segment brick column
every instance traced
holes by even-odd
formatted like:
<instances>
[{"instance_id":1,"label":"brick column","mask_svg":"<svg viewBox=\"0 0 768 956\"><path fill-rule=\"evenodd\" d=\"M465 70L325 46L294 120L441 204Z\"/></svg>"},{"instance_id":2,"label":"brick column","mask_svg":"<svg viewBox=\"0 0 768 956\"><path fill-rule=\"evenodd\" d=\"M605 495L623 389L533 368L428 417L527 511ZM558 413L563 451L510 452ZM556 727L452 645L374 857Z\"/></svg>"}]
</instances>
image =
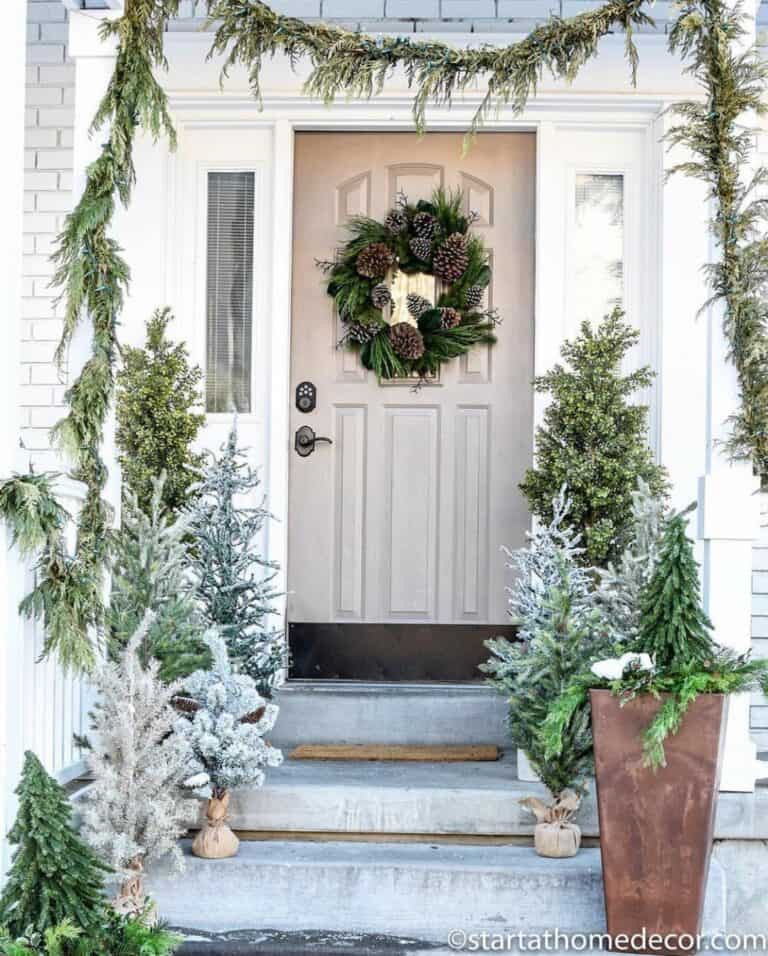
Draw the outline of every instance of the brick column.
<instances>
[{"instance_id":1,"label":"brick column","mask_svg":"<svg viewBox=\"0 0 768 956\"><path fill-rule=\"evenodd\" d=\"M48 287L54 268L49 259L55 237L61 229L65 215L72 207L72 183L75 82L74 67L67 59L69 33L68 12L60 0L31 0L28 4L27 45L23 287L21 345L21 376L20 399L23 443L32 461L44 468L59 466L55 452L51 450L48 434L50 428L64 413L63 402L66 380L53 363L53 354L62 332L62 305L54 305L54 291Z\"/></svg>"},{"instance_id":2,"label":"brick column","mask_svg":"<svg viewBox=\"0 0 768 956\"><path fill-rule=\"evenodd\" d=\"M3 147L0 151L0 207L3 211L0 221L0 306L3 318L3 347L0 351L0 455L0 480L6 478L18 465L18 350L21 296L21 256L24 125L24 45L26 5L23 0L7 0L3 7L4 72L3 111ZM19 675L23 632L16 606L21 595L22 570L15 554L9 551L6 528L0 523L0 668L0 830L3 837L14 814L13 790L17 782L21 758L20 723L19 716L21 700ZM0 837L0 877L7 868L9 853L7 841Z\"/></svg>"}]
</instances>

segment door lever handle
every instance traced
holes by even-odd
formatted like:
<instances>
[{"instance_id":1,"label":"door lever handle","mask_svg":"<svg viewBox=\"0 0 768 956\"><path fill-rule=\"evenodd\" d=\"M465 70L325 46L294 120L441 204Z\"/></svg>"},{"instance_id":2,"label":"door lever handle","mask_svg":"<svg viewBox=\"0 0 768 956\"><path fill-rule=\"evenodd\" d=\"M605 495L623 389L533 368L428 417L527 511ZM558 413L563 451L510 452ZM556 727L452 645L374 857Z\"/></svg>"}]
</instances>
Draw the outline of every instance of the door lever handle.
<instances>
[{"instance_id":1,"label":"door lever handle","mask_svg":"<svg viewBox=\"0 0 768 956\"><path fill-rule=\"evenodd\" d=\"M321 442L332 444L332 439L321 436L317 436L313 429L307 425L299 427L295 434L295 449L298 455L302 457L306 457L312 454L315 449L316 443Z\"/></svg>"}]
</instances>

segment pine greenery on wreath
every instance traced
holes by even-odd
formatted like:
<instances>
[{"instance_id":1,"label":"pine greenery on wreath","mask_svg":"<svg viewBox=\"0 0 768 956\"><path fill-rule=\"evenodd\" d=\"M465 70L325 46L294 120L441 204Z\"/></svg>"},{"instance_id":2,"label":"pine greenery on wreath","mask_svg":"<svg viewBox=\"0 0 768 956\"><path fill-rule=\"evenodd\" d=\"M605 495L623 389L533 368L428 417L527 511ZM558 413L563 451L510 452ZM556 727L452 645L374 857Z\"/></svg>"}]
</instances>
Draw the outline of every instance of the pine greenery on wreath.
<instances>
[{"instance_id":1,"label":"pine greenery on wreath","mask_svg":"<svg viewBox=\"0 0 768 956\"><path fill-rule=\"evenodd\" d=\"M436 189L431 200L410 204L403 195L382 222L366 217L353 217L349 226L350 237L333 262L319 263L329 274L327 291L333 298L345 330L340 345L359 349L362 364L383 380L417 375L421 379L437 373L442 363L461 356L480 343L494 343L497 314L483 307L484 291L492 279L488 253L482 240L469 232L475 217L463 214L463 193ZM435 303L413 293L406 298L411 321L388 322L389 307L392 302L391 277L396 272L435 275L437 292Z\"/></svg>"}]
</instances>

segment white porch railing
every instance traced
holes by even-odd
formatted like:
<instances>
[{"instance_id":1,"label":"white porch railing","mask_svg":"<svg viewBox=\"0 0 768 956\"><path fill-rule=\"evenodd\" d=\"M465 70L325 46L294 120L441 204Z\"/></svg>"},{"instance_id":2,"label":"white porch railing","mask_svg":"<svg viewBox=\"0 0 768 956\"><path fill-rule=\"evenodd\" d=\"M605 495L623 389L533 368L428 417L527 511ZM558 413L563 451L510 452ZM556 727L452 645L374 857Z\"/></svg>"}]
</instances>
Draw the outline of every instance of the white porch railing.
<instances>
[{"instance_id":1,"label":"white porch railing","mask_svg":"<svg viewBox=\"0 0 768 956\"><path fill-rule=\"evenodd\" d=\"M74 739L76 734L83 734L87 729L87 716L93 700L91 688L83 678L63 672L55 659L40 660L45 641L44 629L40 620L21 620L19 631L21 662L21 705L17 730L21 751L33 750L49 772L62 783L68 783L83 772L84 765ZM80 484L61 477L54 486L60 502L72 517L67 529L67 543L70 550L74 547L75 520L83 503L84 487ZM31 566L24 573L25 594L34 586L34 572Z\"/></svg>"}]
</instances>

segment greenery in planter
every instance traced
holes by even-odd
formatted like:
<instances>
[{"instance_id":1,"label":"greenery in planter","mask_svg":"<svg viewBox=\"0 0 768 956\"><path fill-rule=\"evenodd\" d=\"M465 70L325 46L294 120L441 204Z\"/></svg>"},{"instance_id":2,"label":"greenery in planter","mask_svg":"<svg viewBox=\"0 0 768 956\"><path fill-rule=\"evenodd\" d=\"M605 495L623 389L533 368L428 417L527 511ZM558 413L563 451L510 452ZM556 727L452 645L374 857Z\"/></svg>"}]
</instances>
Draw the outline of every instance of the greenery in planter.
<instances>
[{"instance_id":1,"label":"greenery in planter","mask_svg":"<svg viewBox=\"0 0 768 956\"><path fill-rule=\"evenodd\" d=\"M534 769L557 801L569 787L580 790L592 766L592 743L586 701L564 729L562 746L557 753L548 753L541 736L541 728L553 700L565 691L582 669L584 660L612 652L614 644L609 625L596 602L590 573L581 566L582 554L578 536L568 526L569 504L562 490L552 504L552 520L531 534L528 547L508 554L510 566L517 574L514 585L509 589L509 612L519 627L519 640L514 642L499 638L486 642L493 655L482 668L490 677L490 682L509 703L508 724L512 743L526 753Z\"/></svg>"},{"instance_id":2,"label":"greenery in planter","mask_svg":"<svg viewBox=\"0 0 768 956\"><path fill-rule=\"evenodd\" d=\"M640 694L668 695L643 736L645 765L656 770L665 765L664 741L679 730L688 707L700 694L713 693L731 694L761 688L768 692L768 660L755 660L718 646L711 636L711 625L702 609L697 565L693 555L693 544L686 532L688 511L667 516L655 570L640 596L641 624L639 634L623 659L594 662L591 669L581 672L551 706L543 725L542 736L546 754L552 759L563 753L568 743L571 723L581 719L591 688L609 689L626 704Z\"/></svg>"},{"instance_id":3,"label":"greenery in planter","mask_svg":"<svg viewBox=\"0 0 768 956\"><path fill-rule=\"evenodd\" d=\"M146 510L142 510L135 495L129 489L125 494L121 528L114 533L111 550L112 590L106 617L112 656L118 658L141 624L147 611L153 611L153 619L138 650L145 666L151 658L160 662L160 679L170 681L204 667L211 661L208 649L200 638L201 627L195 606L193 589L189 580L189 516L171 517L163 506L163 493L166 479L164 473L152 480L152 495Z\"/></svg>"},{"instance_id":4,"label":"greenery in planter","mask_svg":"<svg viewBox=\"0 0 768 956\"><path fill-rule=\"evenodd\" d=\"M646 482L652 495L663 495L668 484L664 469L656 464L647 442L647 407L631 401L636 392L652 382L652 371L645 367L623 376L620 371L621 360L638 340L640 334L624 322L622 310L616 309L595 330L585 321L577 338L562 345L561 354L566 364L557 364L548 373L535 379L535 390L552 396L536 435L536 462L520 486L539 520L550 522L553 502L562 486L567 485L571 504L570 519L574 528L581 533L583 542L582 564L601 567L620 558L630 538L632 525L632 498L639 478Z\"/></svg>"},{"instance_id":5,"label":"greenery in planter","mask_svg":"<svg viewBox=\"0 0 768 956\"><path fill-rule=\"evenodd\" d=\"M166 476L162 491L162 506L171 513L178 512L186 506L191 487L198 480L203 457L190 449L206 417L199 409L201 401L200 386L203 371L197 366L190 366L186 345L172 343L167 336L167 327L172 318L170 308L155 311L147 323L145 348L124 347L123 365L117 376L117 424L116 439L120 454L124 489L133 494L140 508L149 512L155 491L154 480L163 471Z\"/></svg>"},{"instance_id":6,"label":"greenery in planter","mask_svg":"<svg viewBox=\"0 0 768 956\"><path fill-rule=\"evenodd\" d=\"M265 522L272 517L262 503L253 503L260 483L257 474L248 463L246 452L237 446L237 427L233 425L226 443L218 456L210 456L190 512L190 529L194 539L191 568L201 615L206 626L216 628L224 639L232 662L236 669L254 679L261 694L270 697L277 683L284 663L284 642L281 633L265 629L264 618L274 613L273 601L278 595L272 584L279 566L261 557L259 547Z\"/></svg>"}]
</instances>

